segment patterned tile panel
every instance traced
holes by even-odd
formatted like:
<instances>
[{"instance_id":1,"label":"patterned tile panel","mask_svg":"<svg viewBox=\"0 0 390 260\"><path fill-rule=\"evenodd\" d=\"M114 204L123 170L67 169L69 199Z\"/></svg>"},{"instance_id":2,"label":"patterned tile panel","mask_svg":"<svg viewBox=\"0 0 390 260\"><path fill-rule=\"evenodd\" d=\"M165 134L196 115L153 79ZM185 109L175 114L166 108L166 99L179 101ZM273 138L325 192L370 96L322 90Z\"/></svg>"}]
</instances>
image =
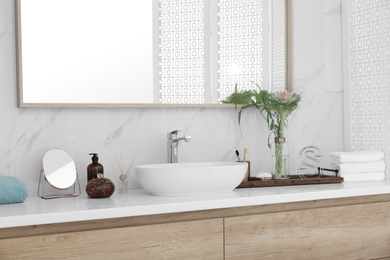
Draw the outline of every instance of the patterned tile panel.
<instances>
[{"instance_id":1,"label":"patterned tile panel","mask_svg":"<svg viewBox=\"0 0 390 260\"><path fill-rule=\"evenodd\" d=\"M349 7L348 21L349 31L350 79L351 91L351 124L352 150L377 149L383 150L386 154L387 174L390 170L390 101L390 0L349 0Z\"/></svg>"}]
</instances>

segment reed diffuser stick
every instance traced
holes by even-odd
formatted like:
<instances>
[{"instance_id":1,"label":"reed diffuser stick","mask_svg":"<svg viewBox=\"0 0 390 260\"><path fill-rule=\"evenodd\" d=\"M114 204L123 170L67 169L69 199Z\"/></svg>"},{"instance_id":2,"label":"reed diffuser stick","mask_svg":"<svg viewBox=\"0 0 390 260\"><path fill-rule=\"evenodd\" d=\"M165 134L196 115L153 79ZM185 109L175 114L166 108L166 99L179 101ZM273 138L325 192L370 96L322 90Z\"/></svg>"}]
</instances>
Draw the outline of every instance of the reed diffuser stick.
<instances>
[{"instance_id":1,"label":"reed diffuser stick","mask_svg":"<svg viewBox=\"0 0 390 260\"><path fill-rule=\"evenodd\" d=\"M117 159L119 169L120 173L119 180L120 178L120 193L126 193L127 191L127 183L126 176L124 170L123 163L122 154L120 154L120 158L116 157Z\"/></svg>"}]
</instances>

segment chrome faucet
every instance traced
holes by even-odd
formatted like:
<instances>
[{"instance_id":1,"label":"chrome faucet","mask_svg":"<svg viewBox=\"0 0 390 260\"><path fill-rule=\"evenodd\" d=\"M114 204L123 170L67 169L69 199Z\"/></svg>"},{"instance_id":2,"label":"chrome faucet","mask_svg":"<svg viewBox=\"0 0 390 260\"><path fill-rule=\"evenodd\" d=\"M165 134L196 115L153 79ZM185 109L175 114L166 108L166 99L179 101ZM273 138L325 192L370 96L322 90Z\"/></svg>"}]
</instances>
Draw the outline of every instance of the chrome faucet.
<instances>
[{"instance_id":1,"label":"chrome faucet","mask_svg":"<svg viewBox=\"0 0 390 260\"><path fill-rule=\"evenodd\" d=\"M188 142L191 140L191 136L187 136L179 137L178 139L177 134L182 131L180 130L173 130L175 131L168 132L167 137L168 138L167 143L167 151L168 163L178 163L178 145L180 141L185 140L183 141Z\"/></svg>"}]
</instances>

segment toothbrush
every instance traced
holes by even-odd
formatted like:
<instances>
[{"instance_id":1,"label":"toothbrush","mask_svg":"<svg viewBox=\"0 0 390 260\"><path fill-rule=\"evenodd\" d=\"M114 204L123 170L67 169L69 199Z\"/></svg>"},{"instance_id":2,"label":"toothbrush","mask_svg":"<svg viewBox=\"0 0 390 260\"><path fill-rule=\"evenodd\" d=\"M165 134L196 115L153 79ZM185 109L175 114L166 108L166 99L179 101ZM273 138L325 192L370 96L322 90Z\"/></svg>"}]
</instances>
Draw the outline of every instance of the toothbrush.
<instances>
[{"instance_id":1,"label":"toothbrush","mask_svg":"<svg viewBox=\"0 0 390 260\"><path fill-rule=\"evenodd\" d=\"M246 162L246 155L248 152L248 148L244 148L244 162Z\"/></svg>"},{"instance_id":2,"label":"toothbrush","mask_svg":"<svg viewBox=\"0 0 390 260\"><path fill-rule=\"evenodd\" d=\"M242 162L241 161L238 150L235 151L238 161L238 162Z\"/></svg>"}]
</instances>

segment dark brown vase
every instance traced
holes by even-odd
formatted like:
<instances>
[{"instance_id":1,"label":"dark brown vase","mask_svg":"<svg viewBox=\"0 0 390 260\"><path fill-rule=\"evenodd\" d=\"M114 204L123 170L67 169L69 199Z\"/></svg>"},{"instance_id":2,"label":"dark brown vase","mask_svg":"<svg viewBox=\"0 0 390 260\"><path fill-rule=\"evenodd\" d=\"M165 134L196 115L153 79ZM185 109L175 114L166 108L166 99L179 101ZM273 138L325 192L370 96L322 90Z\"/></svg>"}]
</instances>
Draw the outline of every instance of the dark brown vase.
<instances>
[{"instance_id":1,"label":"dark brown vase","mask_svg":"<svg viewBox=\"0 0 390 260\"><path fill-rule=\"evenodd\" d=\"M115 186L111 180L103 177L103 174L99 174L98 177L89 181L86 187L86 191L89 197L94 198L107 198L111 196L114 192L115 190Z\"/></svg>"}]
</instances>

